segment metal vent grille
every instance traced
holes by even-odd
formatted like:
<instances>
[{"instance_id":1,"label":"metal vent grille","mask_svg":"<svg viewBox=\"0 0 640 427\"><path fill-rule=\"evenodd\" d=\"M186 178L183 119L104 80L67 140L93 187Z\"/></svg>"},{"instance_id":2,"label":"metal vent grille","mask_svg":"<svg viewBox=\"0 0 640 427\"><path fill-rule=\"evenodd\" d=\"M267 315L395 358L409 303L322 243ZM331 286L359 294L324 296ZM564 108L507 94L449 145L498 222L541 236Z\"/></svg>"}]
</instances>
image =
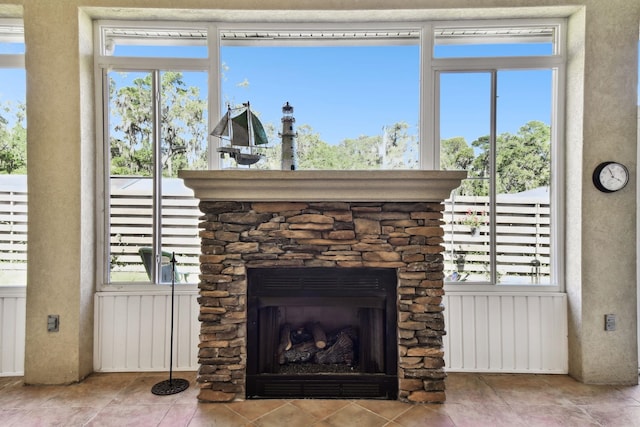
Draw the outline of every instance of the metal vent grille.
<instances>
[{"instance_id":1,"label":"metal vent grille","mask_svg":"<svg viewBox=\"0 0 640 427\"><path fill-rule=\"evenodd\" d=\"M374 398L393 399L397 398L397 381L386 377L380 377L374 380L370 378L363 380L346 380L336 377L332 377L319 381L306 378L295 379L289 377L285 379L269 378L271 379L255 378L256 393L248 393L248 398L356 398Z\"/></svg>"},{"instance_id":2,"label":"metal vent grille","mask_svg":"<svg viewBox=\"0 0 640 427\"><path fill-rule=\"evenodd\" d=\"M384 394L383 390L381 390L380 384L362 383L345 383L342 387L342 392L345 397L360 397L362 398L383 396Z\"/></svg>"},{"instance_id":3,"label":"metal vent grille","mask_svg":"<svg viewBox=\"0 0 640 427\"><path fill-rule=\"evenodd\" d=\"M311 292L315 294L329 294L334 295L347 292L352 296L354 292L360 294L369 292L377 293L396 286L396 271L391 269L351 268L346 269L334 268L307 268L291 269L260 268L248 270L249 293L253 295L281 295L285 293L290 296L294 296L297 292L305 294Z\"/></svg>"},{"instance_id":4,"label":"metal vent grille","mask_svg":"<svg viewBox=\"0 0 640 427\"><path fill-rule=\"evenodd\" d=\"M24 29L22 25L1 24L0 27L0 42L7 43L24 43Z\"/></svg>"},{"instance_id":5,"label":"metal vent grille","mask_svg":"<svg viewBox=\"0 0 640 427\"><path fill-rule=\"evenodd\" d=\"M313 30L291 31L282 30L280 31L258 31L226 30L220 32L221 39L225 41L273 40L288 41L317 40L395 40L415 40L420 38L420 30L403 29L403 30L374 31L368 30Z\"/></svg>"},{"instance_id":6,"label":"metal vent grille","mask_svg":"<svg viewBox=\"0 0 640 427\"><path fill-rule=\"evenodd\" d=\"M135 28L113 27L104 27L103 32L105 39L112 39L120 43L126 43L126 41L137 41L142 42L143 40L147 43L154 40L166 42L167 41L190 40L201 40L206 41L207 37L207 30L199 28Z\"/></svg>"},{"instance_id":7,"label":"metal vent grille","mask_svg":"<svg viewBox=\"0 0 640 427\"><path fill-rule=\"evenodd\" d=\"M269 277L261 280L261 287L266 290L270 290L311 291L336 291L348 289L353 290L376 290L380 289L380 283L378 278L372 277L358 279L344 278L318 277L309 277L275 278Z\"/></svg>"},{"instance_id":8,"label":"metal vent grille","mask_svg":"<svg viewBox=\"0 0 640 427\"><path fill-rule=\"evenodd\" d=\"M435 28L434 33L436 44L471 44L480 43L484 44L491 43L522 43L526 42L535 43L549 43L554 41L557 33L557 29L555 25L541 26L538 25L534 26L519 26L497 27L461 27Z\"/></svg>"},{"instance_id":9,"label":"metal vent grille","mask_svg":"<svg viewBox=\"0 0 640 427\"><path fill-rule=\"evenodd\" d=\"M274 381L263 384L262 395L266 397L296 397L301 396L302 392L302 388L301 384L297 383L285 382L276 382Z\"/></svg>"}]
</instances>

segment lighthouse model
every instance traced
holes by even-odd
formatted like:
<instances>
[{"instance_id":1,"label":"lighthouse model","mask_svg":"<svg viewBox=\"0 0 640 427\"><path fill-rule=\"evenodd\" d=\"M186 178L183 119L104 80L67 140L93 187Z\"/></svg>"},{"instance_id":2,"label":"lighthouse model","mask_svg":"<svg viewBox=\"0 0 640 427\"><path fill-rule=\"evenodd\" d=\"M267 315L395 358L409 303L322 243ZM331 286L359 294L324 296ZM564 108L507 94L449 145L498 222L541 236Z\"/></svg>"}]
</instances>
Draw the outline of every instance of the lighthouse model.
<instances>
[{"instance_id":1,"label":"lighthouse model","mask_svg":"<svg viewBox=\"0 0 640 427\"><path fill-rule=\"evenodd\" d=\"M295 138L298 136L294 129L295 118L293 116L293 107L287 102L282 108L283 116L281 120L282 122L282 132L279 134L282 139L282 145L281 168L283 170L296 170L296 155Z\"/></svg>"}]
</instances>

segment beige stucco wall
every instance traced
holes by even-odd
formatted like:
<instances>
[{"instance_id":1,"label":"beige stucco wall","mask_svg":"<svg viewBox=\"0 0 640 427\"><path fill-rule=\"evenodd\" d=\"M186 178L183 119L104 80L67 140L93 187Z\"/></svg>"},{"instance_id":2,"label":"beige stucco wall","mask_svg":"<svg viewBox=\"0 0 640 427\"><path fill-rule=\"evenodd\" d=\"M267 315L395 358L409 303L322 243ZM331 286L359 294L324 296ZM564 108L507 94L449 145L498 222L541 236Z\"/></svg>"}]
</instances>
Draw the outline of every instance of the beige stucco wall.
<instances>
[{"instance_id":1,"label":"beige stucco wall","mask_svg":"<svg viewBox=\"0 0 640 427\"><path fill-rule=\"evenodd\" d=\"M86 46L92 35L90 21L86 18L80 21L77 8L67 2L25 2L24 12L27 79L27 99L29 124L28 156L30 163L28 189L30 197L27 308L25 378L28 383L65 383L77 381L92 371L93 291L95 287L95 178L95 156L92 75L91 46ZM47 314L60 314L60 333L48 333L46 329Z\"/></svg>"},{"instance_id":2,"label":"beige stucco wall","mask_svg":"<svg viewBox=\"0 0 640 427\"><path fill-rule=\"evenodd\" d=\"M96 280L95 155L90 18L248 19L277 20L293 16L308 19L335 18L345 20L388 19L393 13L399 20L558 16L570 17L570 63L567 81L566 188L566 260L565 281L570 303L570 374L588 383L637 383L636 240L636 117L638 29L640 22L640 2L633 0L477 0L406 0L398 3L385 0L364 0L349 2L341 0L250 0L241 2L202 0L51 0L0 0L0 16L23 16L25 25L27 78L29 182L29 268L28 273L25 377L28 383L65 383L79 380L92 371L93 294ZM626 162L632 173L632 183L619 193L607 195L597 192L591 184L591 172L598 162L612 159ZM56 334L46 333L46 314L61 314L61 331ZM618 316L618 330L604 333L603 314L614 313ZM234 12L227 8L244 8Z\"/></svg>"},{"instance_id":3,"label":"beige stucco wall","mask_svg":"<svg viewBox=\"0 0 640 427\"><path fill-rule=\"evenodd\" d=\"M603 194L597 191L591 183L591 172L599 162L612 159L624 162L633 170L633 182L636 183L636 113L637 103L639 3L634 1L605 2L600 0L587 7L585 16L584 85L582 123L581 200L579 207L569 204L569 212L579 212L579 229L568 232L568 239L579 239L581 243L580 280L573 282L572 273L576 270L568 269L567 288L573 294L581 293L579 312L573 317L581 326L571 330L571 343L575 343L575 351L571 352L570 365L574 376L595 383L637 381L637 341L634 337L637 325L637 288L635 279L636 257L636 214L635 185L631 185L622 192L614 194ZM618 332L604 332L604 313L616 313L618 321ZM577 135L568 142L573 143L579 139ZM581 364L573 358L580 354ZM572 252L567 252L567 259L572 258ZM572 306L579 300L570 299ZM566 155L573 156L571 148Z\"/></svg>"}]
</instances>

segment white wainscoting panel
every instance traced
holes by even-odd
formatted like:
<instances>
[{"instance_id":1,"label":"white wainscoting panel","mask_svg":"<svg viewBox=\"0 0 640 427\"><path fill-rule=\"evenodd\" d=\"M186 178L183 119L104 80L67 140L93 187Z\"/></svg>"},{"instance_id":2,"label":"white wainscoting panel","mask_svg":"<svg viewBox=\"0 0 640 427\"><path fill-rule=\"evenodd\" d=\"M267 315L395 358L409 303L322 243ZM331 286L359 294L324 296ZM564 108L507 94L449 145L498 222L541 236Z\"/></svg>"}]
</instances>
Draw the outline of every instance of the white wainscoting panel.
<instances>
[{"instance_id":1,"label":"white wainscoting panel","mask_svg":"<svg viewBox=\"0 0 640 427\"><path fill-rule=\"evenodd\" d=\"M171 295L169 290L162 290L155 291L97 292L95 299L95 328L94 369L98 372L133 371L161 371L169 369L170 355ZM173 370L198 370L197 358L199 341L200 324L198 320L199 306L197 301L198 290L176 290L174 309L174 337Z\"/></svg>"},{"instance_id":2,"label":"white wainscoting panel","mask_svg":"<svg viewBox=\"0 0 640 427\"><path fill-rule=\"evenodd\" d=\"M448 291L443 300L445 307L445 323L447 334L444 339L445 362L447 371L468 372L524 373L551 373L566 374L568 369L567 304L566 293L540 293L456 292Z\"/></svg>"},{"instance_id":3,"label":"white wainscoting panel","mask_svg":"<svg viewBox=\"0 0 640 427\"><path fill-rule=\"evenodd\" d=\"M443 338L447 371L473 372L568 373L567 314L566 294L559 293L530 293L458 292L448 291L444 298L447 335ZM156 292L97 292L96 299L94 369L98 372L137 371L163 371L169 369L170 292L163 290ZM2 289L0 296L0 376L21 376L24 372L26 290L22 288ZM197 290L176 291L175 305L174 354L174 370L198 370L197 358L200 324L197 318L199 310Z\"/></svg>"},{"instance_id":4,"label":"white wainscoting panel","mask_svg":"<svg viewBox=\"0 0 640 427\"><path fill-rule=\"evenodd\" d=\"M25 336L26 312L26 288L22 287L6 287L0 288L0 376L24 376Z\"/></svg>"}]
</instances>

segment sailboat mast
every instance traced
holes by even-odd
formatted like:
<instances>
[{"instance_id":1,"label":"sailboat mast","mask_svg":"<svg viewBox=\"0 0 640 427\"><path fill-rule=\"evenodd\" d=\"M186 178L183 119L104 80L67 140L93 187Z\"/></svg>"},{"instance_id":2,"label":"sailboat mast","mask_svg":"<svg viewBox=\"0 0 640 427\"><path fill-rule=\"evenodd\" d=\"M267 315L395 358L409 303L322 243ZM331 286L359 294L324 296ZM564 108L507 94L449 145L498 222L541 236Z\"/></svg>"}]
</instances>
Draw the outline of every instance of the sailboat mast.
<instances>
[{"instance_id":1,"label":"sailboat mast","mask_svg":"<svg viewBox=\"0 0 640 427\"><path fill-rule=\"evenodd\" d=\"M247 123L248 141L248 145L250 148L251 152L253 152L252 148L253 148L254 143L253 136L253 131L252 116L250 108L250 103L248 100L246 104L247 112Z\"/></svg>"},{"instance_id":2,"label":"sailboat mast","mask_svg":"<svg viewBox=\"0 0 640 427\"><path fill-rule=\"evenodd\" d=\"M229 135L229 142L233 141L233 127L231 119L231 107L228 103L227 114L227 123Z\"/></svg>"}]
</instances>

